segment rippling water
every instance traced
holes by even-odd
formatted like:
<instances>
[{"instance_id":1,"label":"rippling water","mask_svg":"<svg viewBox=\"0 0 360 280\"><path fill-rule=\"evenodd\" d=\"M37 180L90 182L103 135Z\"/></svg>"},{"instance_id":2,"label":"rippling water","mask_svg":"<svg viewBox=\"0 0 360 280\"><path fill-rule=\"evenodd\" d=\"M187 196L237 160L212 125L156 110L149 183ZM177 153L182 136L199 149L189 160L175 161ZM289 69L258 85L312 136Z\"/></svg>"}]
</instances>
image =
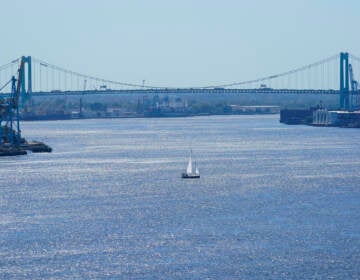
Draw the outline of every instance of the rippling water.
<instances>
[{"instance_id":1,"label":"rippling water","mask_svg":"<svg viewBox=\"0 0 360 280\"><path fill-rule=\"evenodd\" d=\"M53 153L0 158L0 279L360 279L360 129L318 128L303 126L287 126L278 123L278 116L216 116L193 118L84 120L23 123L23 132L27 139L41 140L53 147ZM193 150L202 176L200 180L182 180L179 175L186 167L190 146Z\"/></svg>"}]
</instances>

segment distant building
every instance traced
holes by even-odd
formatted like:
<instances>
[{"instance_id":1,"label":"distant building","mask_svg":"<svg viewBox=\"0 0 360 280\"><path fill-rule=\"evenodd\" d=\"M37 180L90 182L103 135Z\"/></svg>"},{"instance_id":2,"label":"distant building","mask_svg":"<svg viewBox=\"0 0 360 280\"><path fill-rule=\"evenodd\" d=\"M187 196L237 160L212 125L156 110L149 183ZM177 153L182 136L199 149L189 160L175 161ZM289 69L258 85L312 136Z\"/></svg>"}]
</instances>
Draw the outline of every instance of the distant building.
<instances>
[{"instance_id":1,"label":"distant building","mask_svg":"<svg viewBox=\"0 0 360 280\"><path fill-rule=\"evenodd\" d=\"M278 106L248 106L234 105L230 105L232 112L232 113L237 114L278 114L280 111L280 107Z\"/></svg>"}]
</instances>

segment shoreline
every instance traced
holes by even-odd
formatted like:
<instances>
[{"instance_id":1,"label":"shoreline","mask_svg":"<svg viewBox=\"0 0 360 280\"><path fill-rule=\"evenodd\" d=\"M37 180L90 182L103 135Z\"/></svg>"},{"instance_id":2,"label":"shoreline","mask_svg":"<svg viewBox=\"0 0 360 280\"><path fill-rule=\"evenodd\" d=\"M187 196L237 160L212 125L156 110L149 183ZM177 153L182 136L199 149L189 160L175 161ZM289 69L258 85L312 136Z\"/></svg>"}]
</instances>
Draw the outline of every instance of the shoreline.
<instances>
[{"instance_id":1,"label":"shoreline","mask_svg":"<svg viewBox=\"0 0 360 280\"><path fill-rule=\"evenodd\" d=\"M175 115L156 115L146 116L142 115L136 116L137 115L119 116L113 116L105 117L107 116L97 117L70 117L72 116L66 117L61 117L57 118L53 117L21 118L20 119L20 120L25 122L30 121L53 121L66 120L99 119L129 119L138 118L142 119L147 118L151 119L156 118L181 118L207 116L231 116L242 115L246 116L257 115L277 115L280 113L278 112L274 113L247 113L239 114L241 113L231 114L213 114L209 113L197 114Z\"/></svg>"}]
</instances>

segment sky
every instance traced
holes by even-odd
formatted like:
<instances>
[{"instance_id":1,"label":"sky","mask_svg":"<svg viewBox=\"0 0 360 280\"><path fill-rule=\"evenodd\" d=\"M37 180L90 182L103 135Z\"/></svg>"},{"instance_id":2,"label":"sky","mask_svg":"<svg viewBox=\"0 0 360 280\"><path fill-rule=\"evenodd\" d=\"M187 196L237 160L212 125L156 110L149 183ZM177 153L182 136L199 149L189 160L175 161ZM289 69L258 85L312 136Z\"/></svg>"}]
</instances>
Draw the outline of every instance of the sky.
<instances>
[{"instance_id":1,"label":"sky","mask_svg":"<svg viewBox=\"0 0 360 280\"><path fill-rule=\"evenodd\" d=\"M345 50L360 57L360 0L248 0L65 0L0 0L1 11L0 22L0 66L22 55L30 55L47 62L77 72L111 80L141 84L143 79L147 85L178 87L216 85L253 79L282 72L320 60Z\"/></svg>"}]
</instances>

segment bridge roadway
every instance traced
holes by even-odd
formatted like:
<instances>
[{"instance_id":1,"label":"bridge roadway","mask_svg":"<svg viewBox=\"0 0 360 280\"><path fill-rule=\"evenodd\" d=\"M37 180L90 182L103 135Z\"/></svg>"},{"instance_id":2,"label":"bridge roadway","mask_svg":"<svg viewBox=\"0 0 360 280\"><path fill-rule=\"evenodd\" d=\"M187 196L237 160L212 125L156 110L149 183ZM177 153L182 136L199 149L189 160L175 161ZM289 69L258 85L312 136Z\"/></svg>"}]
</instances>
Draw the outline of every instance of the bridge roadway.
<instances>
[{"instance_id":1,"label":"bridge roadway","mask_svg":"<svg viewBox=\"0 0 360 280\"><path fill-rule=\"evenodd\" d=\"M31 96L42 96L46 97L57 96L68 96L101 95L157 95L155 94L164 95L168 94L171 95L229 95L252 94L273 94L286 95L291 94L314 95L339 95L341 91L331 89L327 90L319 89L248 89L240 89L202 88L166 88L162 89L135 89L113 90L94 90L72 91L63 91L59 90L35 92L30 93ZM360 90L348 92L352 95L360 95ZM0 97L9 97L10 93L0 93Z\"/></svg>"},{"instance_id":2,"label":"bridge roadway","mask_svg":"<svg viewBox=\"0 0 360 280\"><path fill-rule=\"evenodd\" d=\"M272 89L268 88L262 89L233 89L211 88L207 89L201 88L166 88L162 89L135 89L113 90L96 90L74 91L64 91L56 90L48 92L32 92L30 96L63 96L86 95L129 95L155 95L157 94L162 95L166 94L173 95L217 95L222 94L226 95L249 94L302 94L321 95L325 94L330 95L336 95L340 94L340 90L322 90L300 89ZM355 92L351 92L351 94L360 95L360 90Z\"/></svg>"}]
</instances>

